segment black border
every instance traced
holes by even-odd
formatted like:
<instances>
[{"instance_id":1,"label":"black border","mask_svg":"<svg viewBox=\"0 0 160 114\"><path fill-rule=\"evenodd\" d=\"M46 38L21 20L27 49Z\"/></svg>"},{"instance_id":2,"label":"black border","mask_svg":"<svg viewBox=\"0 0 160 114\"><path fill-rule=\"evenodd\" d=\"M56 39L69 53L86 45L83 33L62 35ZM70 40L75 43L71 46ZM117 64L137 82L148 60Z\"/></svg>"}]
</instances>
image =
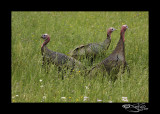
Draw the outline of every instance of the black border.
<instances>
[{"instance_id":1,"label":"black border","mask_svg":"<svg viewBox=\"0 0 160 114\"><path fill-rule=\"evenodd\" d=\"M71 109L72 111L76 109L79 110L77 111L83 110L83 111L87 109L89 110L96 111L100 113L100 111L105 111L105 113L110 112L128 112L121 106L124 104L134 104L134 103L37 103L40 104L47 104L47 106L51 104L56 104L57 108L62 106L64 111L66 110L70 110L66 106L65 104L69 104L72 106L69 106L70 108L73 107L75 108ZM7 51L5 51L6 49L5 47L4 51L8 53L5 54L8 56L7 60L8 64L7 65L7 76L10 76L9 78L7 77L7 79L9 83L7 84L8 92L7 90L7 95L8 101L7 99L7 104L12 104L12 106L16 104L25 104L23 103L11 103L11 14L12 11L19 11L19 9L15 9L17 8L10 10L6 13L8 13L7 18L7 24L9 33L7 33L8 37L9 37L7 43L8 41L8 46L4 46L7 47ZM151 60L153 60L152 55L151 57L152 53L151 49L153 46L153 40L151 40L152 36L151 35L152 30L150 29L151 25L151 23L153 20L151 19L152 11L148 9L143 10L141 11L149 11L149 99L149 103L145 103L146 107L150 109L147 110L147 112L150 112L151 108L152 100L151 94L152 95L151 89L152 81L150 81L152 78L151 76L152 72L151 72L153 64L152 64ZM83 8L81 10L77 9L78 10L73 10L76 11L94 11L93 9ZM66 8L65 10L62 8L58 8L60 9L56 9L56 11L66 11ZM29 8L25 9L21 8L24 9L20 11L27 11L31 10ZM24 103L27 104L38 104L36 103ZM96 11L106 11L104 10L100 10L96 9ZM138 9L134 10L134 9L130 11L138 11ZM82 105L81 107L77 106L77 105L78 104ZM67 11L72 11L72 9L68 9ZM111 10L114 11L118 11L116 10ZM96 108L92 108L93 107L95 107ZM75 104L76 104L76 105L72 105ZM33 9L32 11L34 11ZM44 11L43 9L42 11ZM48 11L50 11L49 9ZM125 11L124 9L123 11ZM62 105L64 104L64 106ZM91 105L89 106L87 105ZM90 106L92 107L90 108ZM54 107L53 109L55 109ZM39 110L41 110L40 108ZM144 112L146 112L145 110Z\"/></svg>"}]
</instances>

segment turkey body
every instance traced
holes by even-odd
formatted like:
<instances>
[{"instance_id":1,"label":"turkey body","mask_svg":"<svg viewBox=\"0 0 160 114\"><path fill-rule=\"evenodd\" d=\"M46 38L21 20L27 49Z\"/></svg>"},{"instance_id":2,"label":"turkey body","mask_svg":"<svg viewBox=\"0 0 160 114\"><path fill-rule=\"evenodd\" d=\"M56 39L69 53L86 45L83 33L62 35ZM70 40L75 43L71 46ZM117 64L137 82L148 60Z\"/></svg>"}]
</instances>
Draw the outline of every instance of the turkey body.
<instances>
[{"instance_id":1,"label":"turkey body","mask_svg":"<svg viewBox=\"0 0 160 114\"><path fill-rule=\"evenodd\" d=\"M75 58L75 59L79 59L80 57L80 59L89 58L90 57L91 58L95 58L96 56L97 55L104 54L107 49L108 49L110 42L111 41L108 41L108 45L106 46L102 44L104 43L98 43L100 44L96 43L92 43L87 45L82 45L78 47L72 52L71 51L71 56Z\"/></svg>"},{"instance_id":2,"label":"turkey body","mask_svg":"<svg viewBox=\"0 0 160 114\"><path fill-rule=\"evenodd\" d=\"M121 36L119 42L118 42L116 47L114 51L105 59L101 62L99 63L90 70L89 69L89 74L93 73L91 72L95 72L99 71L104 73L107 72L110 76L110 74L112 70L114 74L116 74L120 71L119 70L121 66L123 70L122 69L122 73L123 73L127 64L126 60L125 59L125 52L124 37L124 33L128 27L127 25L123 25L121 30L121 34L120 32Z\"/></svg>"},{"instance_id":3,"label":"turkey body","mask_svg":"<svg viewBox=\"0 0 160 114\"><path fill-rule=\"evenodd\" d=\"M107 33L107 37L105 41L101 43L92 43L85 45L81 45L75 48L73 51L69 52L69 54L70 56L76 58L74 59L82 60L86 58L91 62L91 66L93 62L97 56L103 56L106 52L106 51L108 48L111 42L111 34L115 29L116 31L116 29L112 27L110 28L109 28Z\"/></svg>"},{"instance_id":4,"label":"turkey body","mask_svg":"<svg viewBox=\"0 0 160 114\"><path fill-rule=\"evenodd\" d=\"M43 63L42 66L46 69L47 73L51 63L52 64L53 64L58 67L58 72L62 71L62 80L63 78L63 71L70 69L72 71L74 69L82 70L86 69L84 65L80 62L77 60L64 54L52 51L53 50L48 49L46 45L47 45L50 40L50 38L48 34L44 34L40 37L43 38L45 40L41 47L41 51L43 59Z\"/></svg>"},{"instance_id":5,"label":"turkey body","mask_svg":"<svg viewBox=\"0 0 160 114\"><path fill-rule=\"evenodd\" d=\"M71 57L68 57L67 55L60 53L49 50L45 45L42 50L42 53L44 64L49 63L47 64L51 63L57 66L62 67L66 67L67 69L71 68L69 69L74 69L76 67L80 67L85 68L80 62Z\"/></svg>"}]
</instances>

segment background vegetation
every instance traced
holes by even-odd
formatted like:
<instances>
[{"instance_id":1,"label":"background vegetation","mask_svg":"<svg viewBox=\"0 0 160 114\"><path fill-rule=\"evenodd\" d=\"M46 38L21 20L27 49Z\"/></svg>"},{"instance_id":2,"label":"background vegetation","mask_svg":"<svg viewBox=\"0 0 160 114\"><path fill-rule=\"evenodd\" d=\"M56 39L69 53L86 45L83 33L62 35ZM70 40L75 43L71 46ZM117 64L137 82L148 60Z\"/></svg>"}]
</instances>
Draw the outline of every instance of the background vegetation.
<instances>
[{"instance_id":1,"label":"background vegetation","mask_svg":"<svg viewBox=\"0 0 160 114\"><path fill-rule=\"evenodd\" d=\"M11 18L11 28L12 32L11 43L11 63L11 76L12 80L11 84L12 102L114 102L149 102L148 99L149 94L148 87L148 80L149 76L148 71L148 60L149 62L148 53L148 12L101 12L83 12L79 11L69 12L67 11L63 12L59 11L45 12L17 12L13 11ZM73 49L78 46L82 44L86 44L94 42L103 42L107 36L106 28L113 27L119 30L113 32L111 37L112 41L108 50L106 54L106 57L114 50L120 37L120 30L122 25L127 24L129 28L126 32L125 37L125 50L126 60L130 67L131 73L129 77L126 72L123 74L118 74L118 78L114 83L106 78L105 77L102 83L102 75L100 74L96 77L90 80L88 79L84 79L84 75L79 72L83 71L75 71L72 75L66 74L64 81L58 76L58 72L52 64L50 72L47 75L42 68L42 64L41 47L43 41L40 37L43 33L48 33L51 37L50 43L47 45L49 49L58 52L66 54ZM94 66L95 65L105 58L99 58L94 62ZM89 69L91 68L86 64L85 60L83 63Z\"/></svg>"}]
</instances>

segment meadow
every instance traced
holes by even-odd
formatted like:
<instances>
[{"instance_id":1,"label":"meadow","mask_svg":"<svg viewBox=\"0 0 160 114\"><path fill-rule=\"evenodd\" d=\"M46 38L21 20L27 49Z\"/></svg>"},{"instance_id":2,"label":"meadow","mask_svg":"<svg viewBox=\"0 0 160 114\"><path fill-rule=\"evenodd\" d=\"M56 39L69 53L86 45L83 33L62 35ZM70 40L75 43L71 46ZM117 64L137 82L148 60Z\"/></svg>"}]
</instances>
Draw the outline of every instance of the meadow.
<instances>
[{"instance_id":1,"label":"meadow","mask_svg":"<svg viewBox=\"0 0 160 114\"><path fill-rule=\"evenodd\" d=\"M11 13L11 98L11 102L46 102L44 103L53 102L77 102L84 103L88 102L93 103L97 102L114 103L131 102L129 103L138 102L149 102L149 57L149 40L148 36L149 28L149 13L146 11L109 11L71 11L45 11L41 12L13 11ZM76 47L82 44L86 44L96 42L103 42L107 36L106 30L110 27L114 27L118 31L114 31L111 36L111 44L106 54L106 58L114 50L120 37L120 30L122 25L127 24L129 28L125 34L125 56L130 68L130 73L129 77L126 71L124 74L118 74L118 79L114 82L108 80L107 76L102 80L102 75L98 74L94 79L88 79L84 78L83 71L77 71L75 70L73 74L66 73L63 81L58 75L58 72L55 66L51 65L51 69L47 74L42 67L42 63L41 46L44 41L40 38L42 34L46 33L50 35L51 39L47 46L51 50L66 54ZM97 58L93 65L94 66L105 58ZM91 68L85 61L81 62L89 69Z\"/></svg>"}]
</instances>

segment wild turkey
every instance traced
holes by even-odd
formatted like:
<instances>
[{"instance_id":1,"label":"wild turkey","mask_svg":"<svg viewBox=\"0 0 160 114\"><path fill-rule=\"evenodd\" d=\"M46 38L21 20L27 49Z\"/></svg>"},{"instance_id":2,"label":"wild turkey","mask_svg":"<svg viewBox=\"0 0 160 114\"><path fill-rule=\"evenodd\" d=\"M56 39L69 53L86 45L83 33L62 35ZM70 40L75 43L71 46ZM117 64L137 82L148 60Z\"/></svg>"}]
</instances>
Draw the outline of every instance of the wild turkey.
<instances>
[{"instance_id":1,"label":"wild turkey","mask_svg":"<svg viewBox=\"0 0 160 114\"><path fill-rule=\"evenodd\" d=\"M76 48L72 51L68 53L70 56L74 58L79 60L87 58L91 63L92 66L92 64L95 59L97 55L104 55L102 54L106 53L106 51L108 48L111 42L111 33L116 30L115 28L111 27L110 27L107 32L107 37L105 41L100 43L92 43L85 45L81 45Z\"/></svg>"},{"instance_id":2,"label":"wild turkey","mask_svg":"<svg viewBox=\"0 0 160 114\"><path fill-rule=\"evenodd\" d=\"M43 58L43 62L42 66L46 68L48 72L48 67L50 66L47 66L51 63L57 66L59 71L61 71L62 68L65 68L73 70L74 68L81 69L85 69L85 68L79 61L74 59L75 58L69 57L67 55L60 53L49 50L46 45L47 45L47 44L50 40L50 36L48 34L44 34L40 37L43 38L45 40L41 47L41 51ZM63 80L63 75L62 78Z\"/></svg>"},{"instance_id":3,"label":"wild turkey","mask_svg":"<svg viewBox=\"0 0 160 114\"><path fill-rule=\"evenodd\" d=\"M101 62L95 66L90 70L89 71L88 73L92 76L93 71L94 72L98 72L99 71L105 73L107 70L107 72L110 76L111 71L113 70L114 73L118 73L121 66L122 66L123 70L122 74L123 72L124 74L124 71L127 64L127 70L130 71L126 61L125 58L125 44L124 46L125 37L124 39L125 31L126 31L128 27L127 25L123 25L120 32L120 38L119 42L118 42L116 47L114 51L105 59Z\"/></svg>"}]
</instances>

